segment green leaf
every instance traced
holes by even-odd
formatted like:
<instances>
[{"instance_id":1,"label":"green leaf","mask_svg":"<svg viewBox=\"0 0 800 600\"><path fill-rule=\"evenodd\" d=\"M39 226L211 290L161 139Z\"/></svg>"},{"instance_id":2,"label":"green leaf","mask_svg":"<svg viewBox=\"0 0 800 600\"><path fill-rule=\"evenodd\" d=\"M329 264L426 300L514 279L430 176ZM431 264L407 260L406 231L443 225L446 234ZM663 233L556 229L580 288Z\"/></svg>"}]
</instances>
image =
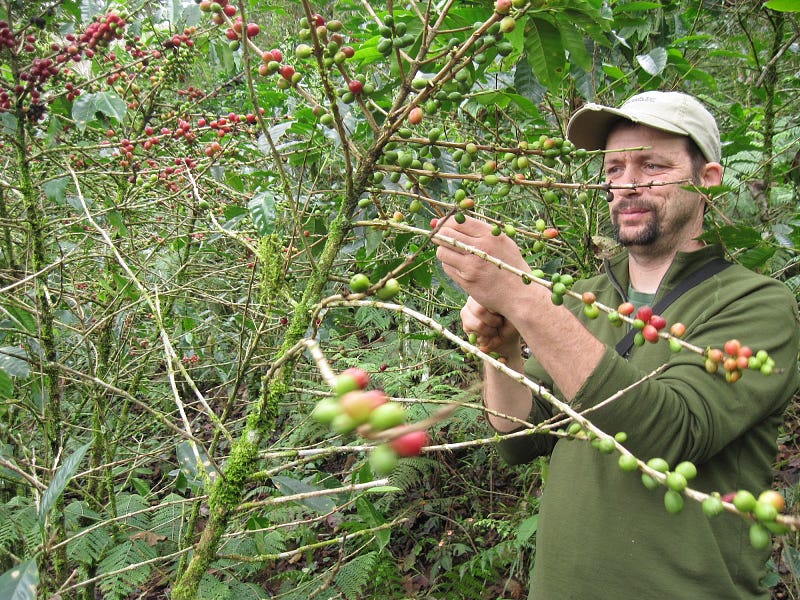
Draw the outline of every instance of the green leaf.
<instances>
[{"instance_id":1,"label":"green leaf","mask_svg":"<svg viewBox=\"0 0 800 600\"><path fill-rule=\"evenodd\" d=\"M56 178L46 182L42 186L46 196L49 201L59 204L64 204L65 200L65 192L70 179L66 177L62 177L60 178Z\"/></svg>"},{"instance_id":2,"label":"green leaf","mask_svg":"<svg viewBox=\"0 0 800 600\"><path fill-rule=\"evenodd\" d=\"M500 108L506 108L510 102L510 99L508 95L502 91L489 90L489 91L475 93L471 95L471 100L483 106L496 106Z\"/></svg>"},{"instance_id":3,"label":"green leaf","mask_svg":"<svg viewBox=\"0 0 800 600\"><path fill-rule=\"evenodd\" d=\"M3 113L0 113L0 123L2 123L3 129L3 133L12 136L15 134L17 126L17 119L13 114L6 112Z\"/></svg>"},{"instance_id":4,"label":"green leaf","mask_svg":"<svg viewBox=\"0 0 800 600\"><path fill-rule=\"evenodd\" d=\"M363 496L356 499L356 505L358 512L361 517L369 527L377 527L386 523L386 519L383 516L375 507L373 503ZM375 532L376 539L381 550L388 545L391 535L391 529L385 529Z\"/></svg>"},{"instance_id":5,"label":"green leaf","mask_svg":"<svg viewBox=\"0 0 800 600\"><path fill-rule=\"evenodd\" d=\"M80 19L81 15L80 7L80 3L73 0L61 0L61 8L71 15L74 19Z\"/></svg>"},{"instance_id":6,"label":"green leaf","mask_svg":"<svg viewBox=\"0 0 800 600\"><path fill-rule=\"evenodd\" d=\"M758 230L748 226L742 225L729 225L705 232L700 238L705 241L720 242L728 248L750 248L760 244L762 240L761 235Z\"/></svg>"},{"instance_id":7,"label":"green leaf","mask_svg":"<svg viewBox=\"0 0 800 600\"><path fill-rule=\"evenodd\" d=\"M738 262L749 269L755 270L762 267L775 255L776 251L774 247L764 244L751 248L750 248L737 257Z\"/></svg>"},{"instance_id":8,"label":"green leaf","mask_svg":"<svg viewBox=\"0 0 800 600\"><path fill-rule=\"evenodd\" d=\"M590 71L592 68L592 58L587 50L585 35L565 13L559 13L557 17L558 26L564 48L569 52L570 60L584 71Z\"/></svg>"},{"instance_id":9,"label":"green leaf","mask_svg":"<svg viewBox=\"0 0 800 600\"><path fill-rule=\"evenodd\" d=\"M662 8L661 3L660 2L640 1L623 4L624 3L617 3L614 10L618 13L637 12L648 11Z\"/></svg>"},{"instance_id":10,"label":"green leaf","mask_svg":"<svg viewBox=\"0 0 800 600\"><path fill-rule=\"evenodd\" d=\"M423 263L416 266L411 272L411 278L416 284L426 289L431 289L433 274L430 264Z\"/></svg>"},{"instance_id":11,"label":"green leaf","mask_svg":"<svg viewBox=\"0 0 800 600\"><path fill-rule=\"evenodd\" d=\"M660 75L663 71L667 64L667 51L661 47L656 47L647 54L636 56L637 61L644 71L653 76Z\"/></svg>"},{"instance_id":12,"label":"green leaf","mask_svg":"<svg viewBox=\"0 0 800 600\"><path fill-rule=\"evenodd\" d=\"M278 490L285 496L299 494L327 489L321 486L312 485L304 481L299 480L286 476L276 476L271 479ZM299 502L319 514L325 514L330 512L335 509L336 504L334 500L328 496L316 496L299 500Z\"/></svg>"},{"instance_id":13,"label":"green leaf","mask_svg":"<svg viewBox=\"0 0 800 600\"><path fill-rule=\"evenodd\" d=\"M91 443L87 443L80 447L70 456L66 459L56 471L48 487L43 494L37 512L40 523L44 523L48 514L77 470L83 457L91 445Z\"/></svg>"},{"instance_id":14,"label":"green leaf","mask_svg":"<svg viewBox=\"0 0 800 600\"><path fill-rule=\"evenodd\" d=\"M541 116L536 105L542 102L547 90L535 77L528 61L522 61L517 64L514 74L514 85L517 90L529 103L532 110L528 115L534 118L538 118Z\"/></svg>"},{"instance_id":15,"label":"green leaf","mask_svg":"<svg viewBox=\"0 0 800 600\"><path fill-rule=\"evenodd\" d=\"M35 560L29 560L5 572L0 578L0 598L7 600L35 600L37 595L37 589L39 582L38 568Z\"/></svg>"},{"instance_id":16,"label":"green leaf","mask_svg":"<svg viewBox=\"0 0 800 600\"><path fill-rule=\"evenodd\" d=\"M764 5L766 8L777 11L784 12L800 12L800 3L796 0L768 0Z\"/></svg>"},{"instance_id":17,"label":"green leaf","mask_svg":"<svg viewBox=\"0 0 800 600\"><path fill-rule=\"evenodd\" d=\"M14 390L14 385L13 381L9 375L4 371L0 369L0 398L9 399L12 397Z\"/></svg>"},{"instance_id":18,"label":"green leaf","mask_svg":"<svg viewBox=\"0 0 800 600\"><path fill-rule=\"evenodd\" d=\"M557 89L564 73L565 61L565 55L559 30L547 20L536 18L530 18L530 29L525 40L525 46L528 60L535 76L542 84L552 90Z\"/></svg>"},{"instance_id":19,"label":"green leaf","mask_svg":"<svg viewBox=\"0 0 800 600\"><path fill-rule=\"evenodd\" d=\"M90 122L95 121L98 112L107 117L122 123L127 111L127 105L125 101L113 92L99 92L83 94L74 101L73 106L72 116L79 130L83 133Z\"/></svg>"},{"instance_id":20,"label":"green leaf","mask_svg":"<svg viewBox=\"0 0 800 600\"><path fill-rule=\"evenodd\" d=\"M248 207L252 219L260 235L265 236L271 234L274 230L275 220L276 216L275 209L275 196L270 192L265 190L256 194L248 203Z\"/></svg>"},{"instance_id":21,"label":"green leaf","mask_svg":"<svg viewBox=\"0 0 800 600\"><path fill-rule=\"evenodd\" d=\"M521 544L525 543L534 535L538 528L538 514L530 517L523 521L519 526L517 532L517 542Z\"/></svg>"},{"instance_id":22,"label":"green leaf","mask_svg":"<svg viewBox=\"0 0 800 600\"><path fill-rule=\"evenodd\" d=\"M124 221L124 218L120 212L116 210L110 210L107 214L108 221L121 235L126 236L128 231Z\"/></svg>"},{"instance_id":23,"label":"green leaf","mask_svg":"<svg viewBox=\"0 0 800 600\"><path fill-rule=\"evenodd\" d=\"M204 481L206 476L210 477L214 477L216 472L205 450L189 439L178 444L176 449L178 461L183 472L188 477Z\"/></svg>"},{"instance_id":24,"label":"green leaf","mask_svg":"<svg viewBox=\"0 0 800 600\"><path fill-rule=\"evenodd\" d=\"M28 378L30 371L26 351L16 346L9 346L5 347L0 347L0 371L11 377L19 377Z\"/></svg>"},{"instance_id":25,"label":"green leaf","mask_svg":"<svg viewBox=\"0 0 800 600\"><path fill-rule=\"evenodd\" d=\"M260 151L268 156L272 156L272 147L270 144L270 140L280 149L286 149L277 144L278 140L286 135L287 132L290 131L294 124L293 121L284 121L286 122L279 123L269 128L268 132L270 137L268 138L262 134L259 136L257 144ZM291 144L298 144L296 140L291 142Z\"/></svg>"},{"instance_id":26,"label":"green leaf","mask_svg":"<svg viewBox=\"0 0 800 600\"><path fill-rule=\"evenodd\" d=\"M682 78L701 82L707 86L709 90L715 90L717 86L717 81L713 76L697 67L686 60L681 51L675 48L671 48L668 52L668 61L670 65L676 69Z\"/></svg>"}]
</instances>

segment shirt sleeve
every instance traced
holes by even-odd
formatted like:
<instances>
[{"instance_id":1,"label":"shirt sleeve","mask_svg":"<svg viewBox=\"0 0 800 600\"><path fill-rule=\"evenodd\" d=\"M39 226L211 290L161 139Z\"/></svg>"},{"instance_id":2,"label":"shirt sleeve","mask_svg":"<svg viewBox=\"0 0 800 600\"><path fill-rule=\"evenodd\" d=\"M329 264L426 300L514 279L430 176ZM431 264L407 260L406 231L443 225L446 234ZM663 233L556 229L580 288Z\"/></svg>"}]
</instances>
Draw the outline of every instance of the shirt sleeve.
<instances>
[{"instance_id":1,"label":"shirt sleeve","mask_svg":"<svg viewBox=\"0 0 800 600\"><path fill-rule=\"evenodd\" d=\"M694 352L671 353L664 341L635 348L629 362L609 347L572 402L577 411L586 411L586 417L606 433L625 431L628 435L626 446L636 455L644 457L661 456L671 463L681 460L691 460L699 464L713 456L723 448L771 416L780 415L798 387L797 357L798 327L793 297L783 285L772 281L755 290L740 295L721 307L709 299L709 310L698 314L684 338L699 348L722 348L729 339L740 339L754 350L766 350L776 363L776 370L769 376L754 370L745 370L739 380L733 383L726 381L722 368L715 375L706 371L704 357ZM601 403L629 386L629 391L595 409ZM666 369L648 378L651 370L666 362Z\"/></svg>"},{"instance_id":2,"label":"shirt sleeve","mask_svg":"<svg viewBox=\"0 0 800 600\"><path fill-rule=\"evenodd\" d=\"M547 455L551 453L556 441L555 437L547 433L531 433L501 440L497 445L498 453L508 464L515 465L529 462L539 456ZM554 416L555 411L550 403L533 395L533 404L528 423L540 423ZM525 370L526 376L548 388L552 388L552 381L544 370L534 358L530 358L526 361ZM513 432L522 432L526 428L520 427Z\"/></svg>"}]
</instances>

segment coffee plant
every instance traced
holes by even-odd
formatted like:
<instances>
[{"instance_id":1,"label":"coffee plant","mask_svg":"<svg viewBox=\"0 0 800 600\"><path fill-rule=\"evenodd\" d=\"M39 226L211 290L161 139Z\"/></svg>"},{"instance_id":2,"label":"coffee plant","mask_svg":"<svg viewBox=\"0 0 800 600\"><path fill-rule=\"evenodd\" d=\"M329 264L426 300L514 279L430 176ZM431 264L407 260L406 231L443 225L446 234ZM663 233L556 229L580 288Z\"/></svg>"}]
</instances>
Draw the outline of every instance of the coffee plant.
<instances>
[{"instance_id":1,"label":"coffee plant","mask_svg":"<svg viewBox=\"0 0 800 600\"><path fill-rule=\"evenodd\" d=\"M587 315L631 323L640 330L636 343L669 343L674 351L697 352L712 377L763 377L777 366L765 352L733 340L721 348L695 348L683 340L681 325L571 292L572 281L596 273L599 258L616 252L606 215L606 192L595 154L575 147L562 134L570 114L587 100L615 103L641 89L685 89L704 97L720 120L727 171L724 186L709 193L708 239L723 240L739 262L782 280L797 293L799 164L797 113L798 8L789 0L749 3L699 1L500 0L475 3L283 2L212 0L185 2L0 0L0 527L0 598L204 598L523 597L535 549L536 491L547 474L547 461L511 472L496 463L477 384L481 360L515 376L500 356L488 355L459 329L458 310L465 298L437 265L432 239L447 219L482 218L522 247L534 273L519 275L552 291L553 301L579 300ZM525 383L566 413L564 422L539 428L620 455L620 468L641 472L645 486L665 486L665 510L679 512L685 501L700 501L710 517L726 510L752 520L751 542L762 546L781 534L780 565L797 564L795 491L755 490L729 497L692 490L695 466L630 455L623 432L603 432L547 390ZM790 409L781 448L784 463L792 464L797 424ZM782 592L784 566L775 566L773 584ZM490 268L512 268L486 255Z\"/></svg>"}]
</instances>

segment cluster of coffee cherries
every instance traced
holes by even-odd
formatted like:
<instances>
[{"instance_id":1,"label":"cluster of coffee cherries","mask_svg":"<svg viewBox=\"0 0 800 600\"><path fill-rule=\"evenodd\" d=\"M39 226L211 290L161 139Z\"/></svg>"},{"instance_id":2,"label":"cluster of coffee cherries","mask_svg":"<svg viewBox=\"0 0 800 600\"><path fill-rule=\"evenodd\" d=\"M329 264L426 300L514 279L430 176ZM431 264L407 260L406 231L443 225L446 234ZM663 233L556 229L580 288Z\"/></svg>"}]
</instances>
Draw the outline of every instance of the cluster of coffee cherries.
<instances>
[{"instance_id":1,"label":"cluster of coffee cherries","mask_svg":"<svg viewBox=\"0 0 800 600\"><path fill-rule=\"evenodd\" d=\"M703 509L709 516L713 516L708 509L716 510L718 514L722 512L724 501L732 503L737 510L750 516L755 521L750 525L749 534L749 540L752 546L757 549L766 549L771 543L771 534L781 535L788 532L789 527L778 520L779 515L785 510L786 502L782 494L776 490L768 489L761 492L757 497L748 490L739 490L721 497L717 494L713 494L703 502Z\"/></svg>"},{"instance_id":2,"label":"cluster of coffee cherries","mask_svg":"<svg viewBox=\"0 0 800 600\"><path fill-rule=\"evenodd\" d=\"M237 10L236 6L229 3L229 0L201 0L197 2L202 12L209 12L213 13L212 19L215 24L220 25L225 24L225 17L231 18L236 14Z\"/></svg>"},{"instance_id":3,"label":"cluster of coffee cherries","mask_svg":"<svg viewBox=\"0 0 800 600\"><path fill-rule=\"evenodd\" d=\"M634 340L634 345L641 346L647 342L656 343L661 336L661 331L666 328L667 322L662 316L654 313L652 308L648 306L641 307L637 310L631 302L624 302L614 311L610 312L608 318L615 325L621 325L623 321L622 316L633 316L632 327L637 330ZM687 328L681 323L674 323L669 329L671 349L675 352L681 351L681 346L676 338L682 338ZM583 296L593 296L590 291Z\"/></svg>"},{"instance_id":4,"label":"cluster of coffee cherries","mask_svg":"<svg viewBox=\"0 0 800 600\"><path fill-rule=\"evenodd\" d=\"M226 30L226 36L229 41L231 50L236 50L240 47L240 42L243 38L247 38L251 39L257 36L260 32L260 27L258 24L251 22L245 25L241 17L237 17L232 26Z\"/></svg>"},{"instance_id":5,"label":"cluster of coffee cherries","mask_svg":"<svg viewBox=\"0 0 800 600\"><path fill-rule=\"evenodd\" d=\"M4 48L11 49L13 50L17 46L18 42L17 36L15 35L7 21L2 20L0 23L0 50Z\"/></svg>"},{"instance_id":6,"label":"cluster of coffee cherries","mask_svg":"<svg viewBox=\"0 0 800 600\"><path fill-rule=\"evenodd\" d=\"M89 50L93 50L97 47L106 47L114 40L119 40L123 38L125 30L127 15L110 12L103 15L98 15L95 19L77 39L78 43L86 46Z\"/></svg>"},{"instance_id":7,"label":"cluster of coffee cherries","mask_svg":"<svg viewBox=\"0 0 800 600\"><path fill-rule=\"evenodd\" d=\"M347 434L356 432L370 439L382 434L390 440L377 445L371 450L369 458L370 465L374 473L379 476L389 474L400 458L418 456L423 448L429 444L427 431L405 427L406 409L402 404L391 400L382 389L367 389L369 382L369 375L362 368L347 368L337 375L332 384L332 396L325 397L318 402L312 412L312 417L321 424L329 427L337 434ZM394 431L397 435L390 435Z\"/></svg>"},{"instance_id":8,"label":"cluster of coffee cherries","mask_svg":"<svg viewBox=\"0 0 800 600\"><path fill-rule=\"evenodd\" d=\"M680 352L683 347L679 340L686 333L686 326L678 321L669 327L668 334L662 333L666 328L667 322L661 315L655 314L651 307L643 306L636 309L632 303L624 302L615 309L608 312L608 319L613 324L619 326L626 320L622 317L628 317L635 332L634 343L638 347L648 343L657 343L662 336L668 341L670 348L673 352ZM727 381L731 383L738 381L746 369L758 371L765 375L770 375L775 367L775 362L765 350L754 351L736 339L726 341L722 349L710 348L705 351L705 369L710 373L717 373L721 367ZM551 298L553 303L557 305L563 304L563 298L575 280L569 275L554 274L551 279ZM584 292L581 297L584 306L583 310L586 318L595 319L600 315L600 309L596 303L596 295L591 292ZM532 275L543 279L544 273L537 269Z\"/></svg>"},{"instance_id":9,"label":"cluster of coffee cherries","mask_svg":"<svg viewBox=\"0 0 800 600\"><path fill-rule=\"evenodd\" d=\"M0 93L0 112L11 111L12 103L21 106L26 118L34 123L42 118L45 113L44 85L61 70L58 65L52 58L33 58L29 66L20 70L19 75L19 80L11 90L3 89ZM22 40L16 36L7 21L0 21L0 50L7 49L14 51L18 49L26 53L33 53L36 49L36 36L28 33ZM23 104L23 98L30 97L29 102Z\"/></svg>"},{"instance_id":10,"label":"cluster of coffee cherries","mask_svg":"<svg viewBox=\"0 0 800 600\"><path fill-rule=\"evenodd\" d=\"M375 291L375 296L380 300L389 300L395 297L401 290L401 285L397 279L393 278L389 278L382 286ZM351 278L349 282L350 291L356 294L366 293L372 285L372 283L367 275L362 273L356 273Z\"/></svg>"},{"instance_id":11,"label":"cluster of coffee cherries","mask_svg":"<svg viewBox=\"0 0 800 600\"><path fill-rule=\"evenodd\" d=\"M722 495L718 492L711 493L702 501L702 509L707 517L712 518L725 512L725 502L730 503L739 511L752 519L749 531L749 540L752 546L757 549L767 548L771 542L771 534L782 534L788 532L788 527L779 521L778 517L785 510L785 499L778 491L770 489L762 491L757 498L750 490L743 489ZM689 482L696 477L698 472L696 467L691 461L683 461L671 469L667 461L658 456L647 461L647 467L665 475L663 483L667 489L664 496L664 505L667 511L674 514L681 512L684 507L684 492L689 486ZM631 471L638 469L638 461L630 455L622 455L619 460L620 469ZM641 477L643 485L652 490L662 485L648 473L642 473Z\"/></svg>"},{"instance_id":12,"label":"cluster of coffee cherries","mask_svg":"<svg viewBox=\"0 0 800 600\"><path fill-rule=\"evenodd\" d=\"M60 64L70 61L79 62L85 58L94 58L96 48L106 48L112 40L123 38L126 21L121 14L110 12L103 16L97 16L93 22L89 24L85 31L80 34L69 33L65 37L66 43L62 45L53 44L51 48L56 54L56 62Z\"/></svg>"},{"instance_id":13,"label":"cluster of coffee cherries","mask_svg":"<svg viewBox=\"0 0 800 600\"><path fill-rule=\"evenodd\" d=\"M302 42L295 47L295 59L302 61L313 58L315 52L314 47L308 43L316 39L316 43L320 49L323 66L328 69L336 67L344 78L343 84L339 86L336 92L343 102L347 104L354 102L358 97L371 95L375 90L375 86L361 74L351 76L344 66L345 61L352 58L355 54L355 49L347 43L345 36L342 32L343 23L335 19L327 20L322 16L315 13L308 19L302 19L299 36ZM326 121L324 124L330 126Z\"/></svg>"},{"instance_id":14,"label":"cluster of coffee cherries","mask_svg":"<svg viewBox=\"0 0 800 600\"><path fill-rule=\"evenodd\" d=\"M740 379L744 370L749 369L758 371L765 375L770 375L775 367L775 362L766 351L762 350L755 352L748 346L742 344L739 340L731 339L724 344L723 349L711 348L706 351L705 369L710 373L716 373L722 367L727 381L734 382Z\"/></svg>"}]
</instances>

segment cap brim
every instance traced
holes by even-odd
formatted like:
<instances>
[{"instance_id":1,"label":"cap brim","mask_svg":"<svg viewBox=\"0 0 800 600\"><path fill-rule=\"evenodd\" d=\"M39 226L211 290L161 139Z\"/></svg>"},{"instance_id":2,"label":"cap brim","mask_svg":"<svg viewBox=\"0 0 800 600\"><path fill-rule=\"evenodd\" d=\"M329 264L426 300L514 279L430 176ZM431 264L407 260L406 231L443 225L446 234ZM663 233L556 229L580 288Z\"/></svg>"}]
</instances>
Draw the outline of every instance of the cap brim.
<instances>
[{"instance_id":1,"label":"cap brim","mask_svg":"<svg viewBox=\"0 0 800 600\"><path fill-rule=\"evenodd\" d=\"M569 121L566 134L567 138L578 147L588 150L601 150L605 148L609 132L619 120L625 120L679 135L689 135L686 131L654 115L635 115L615 108L594 104L587 104L576 112Z\"/></svg>"},{"instance_id":2,"label":"cap brim","mask_svg":"<svg viewBox=\"0 0 800 600\"><path fill-rule=\"evenodd\" d=\"M628 119L625 115L616 109L594 104L587 104L576 112L569 121L566 133L566 137L578 147L588 150L597 150L604 149L608 134L614 123L621 119Z\"/></svg>"}]
</instances>

